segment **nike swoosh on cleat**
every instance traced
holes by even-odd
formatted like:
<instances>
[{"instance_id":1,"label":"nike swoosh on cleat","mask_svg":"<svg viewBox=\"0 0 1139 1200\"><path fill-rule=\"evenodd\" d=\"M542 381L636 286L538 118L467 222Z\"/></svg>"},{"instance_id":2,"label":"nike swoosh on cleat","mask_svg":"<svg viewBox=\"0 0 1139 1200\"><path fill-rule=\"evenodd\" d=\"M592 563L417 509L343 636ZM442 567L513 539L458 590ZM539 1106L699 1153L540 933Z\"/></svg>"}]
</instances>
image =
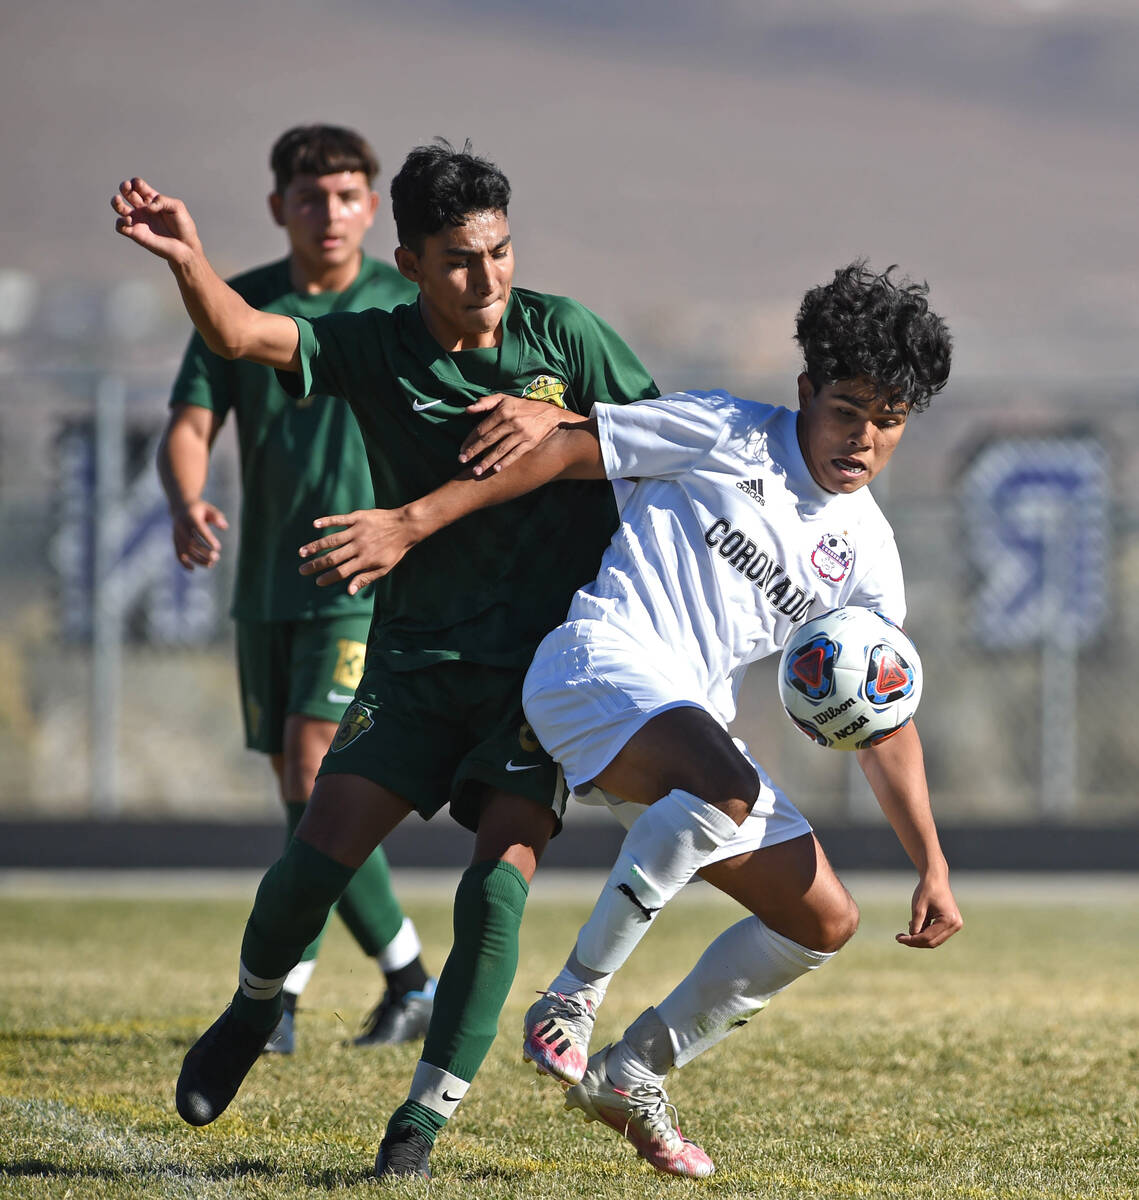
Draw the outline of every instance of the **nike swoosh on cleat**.
<instances>
[{"instance_id":1,"label":"nike swoosh on cleat","mask_svg":"<svg viewBox=\"0 0 1139 1200\"><path fill-rule=\"evenodd\" d=\"M511 772L525 771L535 769L537 769L540 764L519 765L510 760L505 767L506 771Z\"/></svg>"},{"instance_id":2,"label":"nike swoosh on cleat","mask_svg":"<svg viewBox=\"0 0 1139 1200\"><path fill-rule=\"evenodd\" d=\"M354 695L340 693L334 690L332 690L327 693L326 699L328 703L335 704L348 704L354 699Z\"/></svg>"}]
</instances>

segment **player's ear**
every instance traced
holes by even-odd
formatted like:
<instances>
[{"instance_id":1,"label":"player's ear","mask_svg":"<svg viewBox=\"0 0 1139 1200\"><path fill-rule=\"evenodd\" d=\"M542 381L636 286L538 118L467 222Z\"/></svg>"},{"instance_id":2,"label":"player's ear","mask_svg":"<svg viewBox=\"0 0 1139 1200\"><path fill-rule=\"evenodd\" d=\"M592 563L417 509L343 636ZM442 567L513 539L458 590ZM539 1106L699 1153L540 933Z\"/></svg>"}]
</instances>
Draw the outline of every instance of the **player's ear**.
<instances>
[{"instance_id":1,"label":"player's ear","mask_svg":"<svg viewBox=\"0 0 1139 1200\"><path fill-rule=\"evenodd\" d=\"M283 227L285 223L283 216L283 198L279 193L275 192L269 194L267 199L269 208L273 219L276 225Z\"/></svg>"},{"instance_id":2,"label":"player's ear","mask_svg":"<svg viewBox=\"0 0 1139 1200\"><path fill-rule=\"evenodd\" d=\"M814 396L815 390L808 375L804 372L799 375L797 380L798 402L801 411L807 407Z\"/></svg>"},{"instance_id":3,"label":"player's ear","mask_svg":"<svg viewBox=\"0 0 1139 1200\"><path fill-rule=\"evenodd\" d=\"M380 196L376 191L372 190L369 194L369 203L368 224L370 226L378 210L380 202Z\"/></svg>"},{"instance_id":4,"label":"player's ear","mask_svg":"<svg viewBox=\"0 0 1139 1200\"><path fill-rule=\"evenodd\" d=\"M395 261L397 268L403 277L414 283L419 284L421 276L419 257L415 252L402 245L395 249Z\"/></svg>"}]
</instances>

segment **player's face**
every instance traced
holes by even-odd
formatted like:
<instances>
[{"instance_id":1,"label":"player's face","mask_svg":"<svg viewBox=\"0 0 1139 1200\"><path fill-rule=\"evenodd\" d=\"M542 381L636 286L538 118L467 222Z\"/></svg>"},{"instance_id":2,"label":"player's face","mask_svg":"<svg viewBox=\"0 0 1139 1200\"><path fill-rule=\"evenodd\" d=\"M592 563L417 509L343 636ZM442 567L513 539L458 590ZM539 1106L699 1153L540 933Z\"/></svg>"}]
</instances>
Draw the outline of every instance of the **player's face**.
<instances>
[{"instance_id":1,"label":"player's face","mask_svg":"<svg viewBox=\"0 0 1139 1200\"><path fill-rule=\"evenodd\" d=\"M829 493L850 493L868 484L888 462L901 438L908 413L903 403L890 404L890 397L881 395L872 382L865 380L846 380L826 385L815 392L807 375L799 376L798 440L808 468L815 481Z\"/></svg>"},{"instance_id":2,"label":"player's face","mask_svg":"<svg viewBox=\"0 0 1139 1200\"><path fill-rule=\"evenodd\" d=\"M357 266L364 236L373 223L379 200L362 171L345 171L321 176L299 175L291 180L282 194L273 193L269 199L274 219L286 230L294 259L298 261L306 275L316 278L328 270Z\"/></svg>"},{"instance_id":3,"label":"player's face","mask_svg":"<svg viewBox=\"0 0 1139 1200\"><path fill-rule=\"evenodd\" d=\"M429 330L444 349L450 351L497 345L501 337L501 324L512 287L514 263L510 232L505 213L488 210L469 213L465 225L449 226L426 238L420 253L403 246L396 250L396 261L402 273L420 288L420 311Z\"/></svg>"}]
</instances>

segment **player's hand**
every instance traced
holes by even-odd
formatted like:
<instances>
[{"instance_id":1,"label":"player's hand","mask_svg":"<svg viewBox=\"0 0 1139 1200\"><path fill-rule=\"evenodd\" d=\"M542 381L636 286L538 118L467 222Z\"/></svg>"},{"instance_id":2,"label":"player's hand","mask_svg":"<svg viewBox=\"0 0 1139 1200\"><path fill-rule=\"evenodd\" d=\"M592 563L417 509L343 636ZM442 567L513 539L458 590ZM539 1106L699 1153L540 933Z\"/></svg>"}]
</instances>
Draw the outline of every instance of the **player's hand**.
<instances>
[{"instance_id":1,"label":"player's hand","mask_svg":"<svg viewBox=\"0 0 1139 1200\"><path fill-rule=\"evenodd\" d=\"M180 200L162 195L139 176L121 183L117 194L112 197L111 205L118 216L115 226L117 232L169 262L186 262L201 250L195 224L185 206Z\"/></svg>"},{"instance_id":2,"label":"player's hand","mask_svg":"<svg viewBox=\"0 0 1139 1200\"><path fill-rule=\"evenodd\" d=\"M304 561L299 569L301 576L316 576L316 585L325 587L348 580L347 592L352 595L392 570L419 539L412 534L402 509L370 509L318 518L312 523L315 529L341 528L301 547L298 552Z\"/></svg>"},{"instance_id":3,"label":"player's hand","mask_svg":"<svg viewBox=\"0 0 1139 1200\"><path fill-rule=\"evenodd\" d=\"M942 875L935 879L921 878L912 898L911 917L907 933L896 934L896 941L910 948L931 949L940 946L963 927L963 920L949 886L947 878Z\"/></svg>"},{"instance_id":4,"label":"player's hand","mask_svg":"<svg viewBox=\"0 0 1139 1200\"><path fill-rule=\"evenodd\" d=\"M223 511L203 500L198 500L187 505L173 516L173 539L176 556L183 567L190 571L197 566L212 568L220 558L221 544L212 532L210 526L223 530L228 530L228 522Z\"/></svg>"},{"instance_id":5,"label":"player's hand","mask_svg":"<svg viewBox=\"0 0 1139 1200\"><path fill-rule=\"evenodd\" d=\"M460 449L459 460L463 464L479 459L472 468L472 473L477 476L501 470L538 444L562 425L587 419L552 403L496 393L482 398L466 408L468 413L484 416L467 437Z\"/></svg>"}]
</instances>

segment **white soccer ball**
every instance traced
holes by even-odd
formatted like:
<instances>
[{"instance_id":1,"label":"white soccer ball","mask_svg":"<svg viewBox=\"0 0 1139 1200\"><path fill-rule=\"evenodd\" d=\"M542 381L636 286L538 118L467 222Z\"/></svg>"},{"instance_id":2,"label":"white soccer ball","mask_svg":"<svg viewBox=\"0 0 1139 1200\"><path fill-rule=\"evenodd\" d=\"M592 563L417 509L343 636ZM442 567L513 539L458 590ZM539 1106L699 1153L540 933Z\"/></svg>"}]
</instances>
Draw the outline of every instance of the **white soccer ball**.
<instances>
[{"instance_id":1,"label":"white soccer ball","mask_svg":"<svg viewBox=\"0 0 1139 1200\"><path fill-rule=\"evenodd\" d=\"M917 708L922 690L922 667L914 644L901 628L880 613L867 608L850 606L831 610L803 624L785 645L779 665L779 689L782 702L793 723L822 747L855 751L885 740L910 722Z\"/></svg>"}]
</instances>

